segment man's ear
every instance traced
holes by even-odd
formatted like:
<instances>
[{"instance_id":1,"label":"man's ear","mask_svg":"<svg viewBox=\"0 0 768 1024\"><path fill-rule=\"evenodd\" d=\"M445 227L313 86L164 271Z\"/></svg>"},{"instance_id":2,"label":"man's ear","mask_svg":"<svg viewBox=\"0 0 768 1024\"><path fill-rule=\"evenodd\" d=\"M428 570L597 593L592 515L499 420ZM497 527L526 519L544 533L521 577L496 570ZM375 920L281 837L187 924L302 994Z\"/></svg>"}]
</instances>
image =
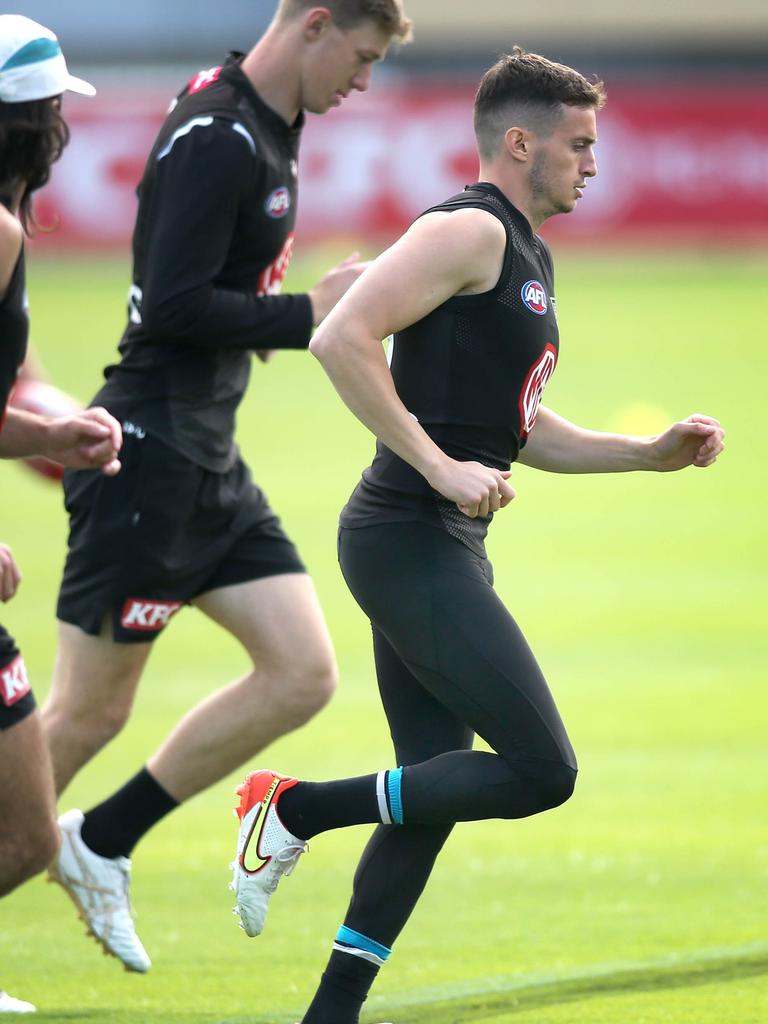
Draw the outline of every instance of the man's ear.
<instances>
[{"instance_id":1,"label":"man's ear","mask_svg":"<svg viewBox=\"0 0 768 1024\"><path fill-rule=\"evenodd\" d=\"M331 13L327 7L318 6L307 11L303 17L302 22L302 27L304 36L307 41L313 41L319 38L326 33L333 24L333 19Z\"/></svg>"},{"instance_id":2,"label":"man's ear","mask_svg":"<svg viewBox=\"0 0 768 1024\"><path fill-rule=\"evenodd\" d=\"M531 145L531 134L528 130L517 127L512 127L507 130L504 139L505 147L508 154L514 159L523 162L528 161Z\"/></svg>"}]
</instances>

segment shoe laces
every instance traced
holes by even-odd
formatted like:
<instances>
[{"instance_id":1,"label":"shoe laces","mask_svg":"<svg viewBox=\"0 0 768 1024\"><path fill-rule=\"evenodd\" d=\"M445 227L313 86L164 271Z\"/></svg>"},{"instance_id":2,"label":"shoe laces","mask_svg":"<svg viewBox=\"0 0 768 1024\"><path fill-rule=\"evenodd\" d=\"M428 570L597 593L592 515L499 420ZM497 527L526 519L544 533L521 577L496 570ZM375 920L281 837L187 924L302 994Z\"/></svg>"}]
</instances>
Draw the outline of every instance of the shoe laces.
<instances>
[{"instance_id":1,"label":"shoe laces","mask_svg":"<svg viewBox=\"0 0 768 1024\"><path fill-rule=\"evenodd\" d=\"M117 877L116 883L111 886L100 884L95 880L95 875L81 860L82 878L77 880L77 886L101 898L103 910L110 912L126 909L131 919L136 919L137 915L131 903L129 895L130 875L130 865L124 863L111 865L112 871Z\"/></svg>"},{"instance_id":2,"label":"shoe laces","mask_svg":"<svg viewBox=\"0 0 768 1024\"><path fill-rule=\"evenodd\" d=\"M273 870L265 887L270 894L274 892L281 877L290 875L294 870L299 858L308 848L308 843L299 842L287 845L272 857Z\"/></svg>"}]
</instances>

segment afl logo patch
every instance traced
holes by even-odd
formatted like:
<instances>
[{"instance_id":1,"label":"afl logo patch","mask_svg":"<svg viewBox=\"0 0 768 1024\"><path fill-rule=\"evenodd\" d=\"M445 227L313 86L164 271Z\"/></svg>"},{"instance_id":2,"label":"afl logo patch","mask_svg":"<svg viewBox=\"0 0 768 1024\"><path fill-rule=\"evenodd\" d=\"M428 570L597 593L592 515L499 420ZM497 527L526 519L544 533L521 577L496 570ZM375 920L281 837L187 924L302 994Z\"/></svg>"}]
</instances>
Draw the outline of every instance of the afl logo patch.
<instances>
[{"instance_id":1,"label":"afl logo patch","mask_svg":"<svg viewBox=\"0 0 768 1024\"><path fill-rule=\"evenodd\" d=\"M266 200L265 205L265 211L268 216L274 219L278 219L284 217L290 209L291 205L291 197L289 191L285 186L281 186L273 191Z\"/></svg>"},{"instance_id":2,"label":"afl logo patch","mask_svg":"<svg viewBox=\"0 0 768 1024\"><path fill-rule=\"evenodd\" d=\"M522 301L529 310L538 315L542 315L546 314L548 307L546 292L542 284L537 280L530 280L524 284L521 290Z\"/></svg>"}]
</instances>

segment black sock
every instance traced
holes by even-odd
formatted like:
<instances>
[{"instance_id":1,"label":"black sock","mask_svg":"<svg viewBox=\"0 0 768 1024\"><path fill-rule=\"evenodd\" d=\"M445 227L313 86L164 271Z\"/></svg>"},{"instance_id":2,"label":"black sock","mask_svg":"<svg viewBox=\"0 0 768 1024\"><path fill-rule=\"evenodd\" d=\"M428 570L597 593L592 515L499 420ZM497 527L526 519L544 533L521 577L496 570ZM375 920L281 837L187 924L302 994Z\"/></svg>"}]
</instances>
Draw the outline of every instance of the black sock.
<instances>
[{"instance_id":1,"label":"black sock","mask_svg":"<svg viewBox=\"0 0 768 1024\"><path fill-rule=\"evenodd\" d=\"M319 833L331 829L359 824L380 822L381 818L376 790L377 774L323 783L301 782L280 796L278 810L281 819L290 832L302 840L306 840Z\"/></svg>"},{"instance_id":2,"label":"black sock","mask_svg":"<svg viewBox=\"0 0 768 1024\"><path fill-rule=\"evenodd\" d=\"M82 839L94 853L107 858L129 856L139 839L167 814L178 806L178 802L154 779L147 769L143 768L123 787L102 803L86 813L82 831Z\"/></svg>"},{"instance_id":3,"label":"black sock","mask_svg":"<svg viewBox=\"0 0 768 1024\"><path fill-rule=\"evenodd\" d=\"M379 971L379 966L362 958L333 950L320 984L311 1004L303 1018L302 1024L358 1024L360 1010Z\"/></svg>"}]
</instances>

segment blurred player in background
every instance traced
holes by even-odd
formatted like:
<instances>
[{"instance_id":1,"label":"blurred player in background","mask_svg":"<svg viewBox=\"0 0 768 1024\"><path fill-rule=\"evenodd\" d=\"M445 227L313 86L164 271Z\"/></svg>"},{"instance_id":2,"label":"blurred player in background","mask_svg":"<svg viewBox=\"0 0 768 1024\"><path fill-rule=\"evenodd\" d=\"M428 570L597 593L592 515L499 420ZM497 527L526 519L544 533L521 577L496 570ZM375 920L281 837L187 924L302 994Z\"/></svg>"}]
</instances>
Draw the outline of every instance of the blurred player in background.
<instances>
[{"instance_id":1,"label":"blurred player in background","mask_svg":"<svg viewBox=\"0 0 768 1024\"><path fill-rule=\"evenodd\" d=\"M93 87L69 75L58 41L51 31L21 15L1 15L0 28L0 458L18 458L39 455L63 465L81 468L99 467L109 477L119 471L120 426L103 408L54 419L8 407L8 401L27 352L28 326L23 236L33 226L31 195L48 181L51 168L68 141L68 130L61 113L61 94L67 90L92 95ZM0 897L51 863L59 843L51 768L40 719L21 654L10 634L0 625L0 867ZM15 594L22 578L9 547L0 543L0 600L7 603ZM0 1012L33 1013L34 1006L0 991ZM4 489L5 508L12 508L7 485Z\"/></svg>"},{"instance_id":2,"label":"blurred player in background","mask_svg":"<svg viewBox=\"0 0 768 1024\"><path fill-rule=\"evenodd\" d=\"M148 762L126 785L88 813L72 810L61 817L62 847L51 876L66 887L95 938L131 970L146 972L151 962L135 931L128 897L129 855L139 839L163 816L234 769L277 737L303 724L326 703L336 683L333 650L311 580L260 488L255 486L233 440L235 412L247 386L254 350L307 349L310 335L360 273L363 266L349 260L328 273L308 294L279 295L291 254L296 213L298 148L306 110L321 114L340 104L351 91L368 89L374 63L383 59L393 38L405 42L411 31L399 0L281 0L273 23L250 52L196 75L174 103L150 154L140 187L128 324L120 346L121 362L106 369L106 383L95 399L122 420L125 437L122 475L110 482L93 473L67 473L64 488L71 521L70 547L58 604L59 645L52 689L43 713L58 791L126 722L153 641L184 603L192 603L241 642L254 664L251 671L192 709Z\"/></svg>"},{"instance_id":3,"label":"blurred player in background","mask_svg":"<svg viewBox=\"0 0 768 1024\"><path fill-rule=\"evenodd\" d=\"M251 936L260 933L273 889L318 832L354 824L379 822L355 874L353 896L324 975L302 1024L356 1024L362 1002L409 916L455 821L523 817L558 806L570 797L576 780L576 758L550 692L528 644L496 593L484 543L490 518L513 499L509 467L516 460L540 469L568 473L670 470L713 464L722 447L722 429L711 417L693 416L652 439L586 431L538 405L558 358L552 257L536 231L548 217L573 210L595 168L596 114L604 102L603 88L569 68L517 49L487 72L476 97L475 121L481 181L425 213L389 251L379 257L328 318L310 345L347 405L378 438L377 453L341 515L340 562L346 582L373 625L378 682L400 767L364 777L314 784L264 771L252 773L240 789L240 833L233 882L243 926ZM472 751L474 733L481 735L495 752ZM380 341L395 336L389 368Z\"/></svg>"}]
</instances>

